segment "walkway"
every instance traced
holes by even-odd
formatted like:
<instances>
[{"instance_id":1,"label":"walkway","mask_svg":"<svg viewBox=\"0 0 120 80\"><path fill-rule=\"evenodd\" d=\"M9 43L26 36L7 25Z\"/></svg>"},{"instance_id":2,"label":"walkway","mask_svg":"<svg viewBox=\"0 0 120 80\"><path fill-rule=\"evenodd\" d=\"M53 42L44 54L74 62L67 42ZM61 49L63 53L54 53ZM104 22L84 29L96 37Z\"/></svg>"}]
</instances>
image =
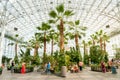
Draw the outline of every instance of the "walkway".
<instances>
[{"instance_id":1,"label":"walkway","mask_svg":"<svg viewBox=\"0 0 120 80\"><path fill-rule=\"evenodd\" d=\"M67 76L66 78L65 78L54 75L48 74L50 75L44 75L39 72L34 71L34 72L23 74L17 74L13 73L11 74L9 70L8 72L5 68L3 72L4 73L0 76L0 80L120 80L120 69L116 70L118 71L118 74L111 74L111 72L103 73L99 72L95 72L91 71L90 70L88 67L87 69L83 69L85 70L79 73L69 73L68 71Z\"/></svg>"}]
</instances>

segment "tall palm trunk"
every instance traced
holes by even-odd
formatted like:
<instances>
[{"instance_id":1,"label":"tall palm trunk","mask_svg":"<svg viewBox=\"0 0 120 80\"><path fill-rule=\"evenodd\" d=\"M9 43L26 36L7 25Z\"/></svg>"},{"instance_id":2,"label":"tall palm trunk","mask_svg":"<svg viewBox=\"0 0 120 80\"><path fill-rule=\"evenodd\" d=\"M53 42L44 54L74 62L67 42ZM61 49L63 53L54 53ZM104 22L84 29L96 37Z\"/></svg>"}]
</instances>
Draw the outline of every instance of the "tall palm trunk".
<instances>
[{"instance_id":1,"label":"tall palm trunk","mask_svg":"<svg viewBox=\"0 0 120 80\"><path fill-rule=\"evenodd\" d=\"M61 19L60 22L60 52L63 52L64 50L64 30L63 19Z\"/></svg>"},{"instance_id":2,"label":"tall palm trunk","mask_svg":"<svg viewBox=\"0 0 120 80\"><path fill-rule=\"evenodd\" d=\"M43 55L45 58L46 50L46 32L44 32L44 55Z\"/></svg>"},{"instance_id":3,"label":"tall palm trunk","mask_svg":"<svg viewBox=\"0 0 120 80\"><path fill-rule=\"evenodd\" d=\"M34 51L34 55L35 57L37 53L38 55L38 49L39 47L37 43L35 45Z\"/></svg>"},{"instance_id":4,"label":"tall palm trunk","mask_svg":"<svg viewBox=\"0 0 120 80\"><path fill-rule=\"evenodd\" d=\"M86 53L86 46L84 42L84 56Z\"/></svg>"},{"instance_id":5,"label":"tall palm trunk","mask_svg":"<svg viewBox=\"0 0 120 80\"><path fill-rule=\"evenodd\" d=\"M15 56L17 56L17 43L15 43Z\"/></svg>"},{"instance_id":6,"label":"tall palm trunk","mask_svg":"<svg viewBox=\"0 0 120 80\"><path fill-rule=\"evenodd\" d=\"M102 37L100 37L100 46L102 52Z\"/></svg>"},{"instance_id":7,"label":"tall palm trunk","mask_svg":"<svg viewBox=\"0 0 120 80\"><path fill-rule=\"evenodd\" d=\"M75 34L75 38L76 50L79 51L79 47L78 38L78 34Z\"/></svg>"},{"instance_id":8,"label":"tall palm trunk","mask_svg":"<svg viewBox=\"0 0 120 80\"><path fill-rule=\"evenodd\" d=\"M53 49L54 41L52 37L51 46L51 55L53 55Z\"/></svg>"},{"instance_id":9,"label":"tall palm trunk","mask_svg":"<svg viewBox=\"0 0 120 80\"><path fill-rule=\"evenodd\" d=\"M93 46L95 46L95 41L93 39Z\"/></svg>"},{"instance_id":10,"label":"tall palm trunk","mask_svg":"<svg viewBox=\"0 0 120 80\"><path fill-rule=\"evenodd\" d=\"M106 53L106 44L104 40L104 50Z\"/></svg>"}]
</instances>

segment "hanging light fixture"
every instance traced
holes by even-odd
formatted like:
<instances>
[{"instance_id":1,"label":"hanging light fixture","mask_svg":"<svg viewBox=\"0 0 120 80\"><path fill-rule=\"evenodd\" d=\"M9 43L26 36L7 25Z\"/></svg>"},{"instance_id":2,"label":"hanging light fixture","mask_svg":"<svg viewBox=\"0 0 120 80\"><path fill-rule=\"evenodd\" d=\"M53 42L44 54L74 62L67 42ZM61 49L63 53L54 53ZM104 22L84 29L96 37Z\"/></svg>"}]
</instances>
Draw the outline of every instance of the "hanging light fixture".
<instances>
[{"instance_id":1,"label":"hanging light fixture","mask_svg":"<svg viewBox=\"0 0 120 80\"><path fill-rule=\"evenodd\" d=\"M106 28L110 28L110 26L108 25L106 25Z\"/></svg>"}]
</instances>

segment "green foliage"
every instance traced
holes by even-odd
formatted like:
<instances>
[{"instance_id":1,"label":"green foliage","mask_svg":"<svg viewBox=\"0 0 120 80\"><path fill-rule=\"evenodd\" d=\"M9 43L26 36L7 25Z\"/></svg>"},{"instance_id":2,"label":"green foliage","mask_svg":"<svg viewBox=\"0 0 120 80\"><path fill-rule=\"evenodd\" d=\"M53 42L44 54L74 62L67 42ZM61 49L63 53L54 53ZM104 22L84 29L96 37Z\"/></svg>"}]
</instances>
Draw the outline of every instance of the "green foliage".
<instances>
[{"instance_id":1,"label":"green foliage","mask_svg":"<svg viewBox=\"0 0 120 80\"><path fill-rule=\"evenodd\" d=\"M90 55L86 54L84 56L84 64L88 65L89 63L89 56Z\"/></svg>"},{"instance_id":2,"label":"green foliage","mask_svg":"<svg viewBox=\"0 0 120 80\"><path fill-rule=\"evenodd\" d=\"M78 24L80 23L78 19L76 22L75 20L75 25L80 25Z\"/></svg>"},{"instance_id":3,"label":"green foliage","mask_svg":"<svg viewBox=\"0 0 120 80\"><path fill-rule=\"evenodd\" d=\"M55 23L55 21L53 20L48 20L49 23Z\"/></svg>"},{"instance_id":4,"label":"green foliage","mask_svg":"<svg viewBox=\"0 0 120 80\"><path fill-rule=\"evenodd\" d=\"M64 13L64 15L68 17L74 15L74 14L72 10L70 11L71 10L66 10Z\"/></svg>"},{"instance_id":5,"label":"green foliage","mask_svg":"<svg viewBox=\"0 0 120 80\"><path fill-rule=\"evenodd\" d=\"M108 58L108 53L106 52L102 53L105 55L104 58L103 58L106 63L107 63L109 59Z\"/></svg>"},{"instance_id":6,"label":"green foliage","mask_svg":"<svg viewBox=\"0 0 120 80\"><path fill-rule=\"evenodd\" d=\"M59 13L63 13L64 11L64 6L65 5L61 4L60 5L56 7L57 12Z\"/></svg>"},{"instance_id":7,"label":"green foliage","mask_svg":"<svg viewBox=\"0 0 120 80\"><path fill-rule=\"evenodd\" d=\"M100 48L100 46L96 45L98 46L91 46L90 49L90 54L91 62L95 64L99 64L103 59L102 52Z\"/></svg>"},{"instance_id":8,"label":"green foliage","mask_svg":"<svg viewBox=\"0 0 120 80\"><path fill-rule=\"evenodd\" d=\"M82 57L80 53L81 52L79 52L76 50L75 50L74 46L72 49L71 47L69 52L68 50L67 53L70 57L70 61L73 62L79 63L77 62L82 61Z\"/></svg>"},{"instance_id":9,"label":"green foliage","mask_svg":"<svg viewBox=\"0 0 120 80\"><path fill-rule=\"evenodd\" d=\"M16 34L15 37L18 37L20 35Z\"/></svg>"},{"instance_id":10,"label":"green foliage","mask_svg":"<svg viewBox=\"0 0 120 80\"><path fill-rule=\"evenodd\" d=\"M19 64L19 60L17 55L15 55L14 60L15 64Z\"/></svg>"},{"instance_id":11,"label":"green foliage","mask_svg":"<svg viewBox=\"0 0 120 80\"><path fill-rule=\"evenodd\" d=\"M91 47L90 48L90 54L91 62L95 64L99 64L102 60L103 61L107 62L108 60L108 56L107 52L103 51L101 51L100 46L93 46Z\"/></svg>"},{"instance_id":12,"label":"green foliage","mask_svg":"<svg viewBox=\"0 0 120 80\"><path fill-rule=\"evenodd\" d=\"M2 63L5 63L6 59L6 56L2 56Z\"/></svg>"},{"instance_id":13,"label":"green foliage","mask_svg":"<svg viewBox=\"0 0 120 80\"><path fill-rule=\"evenodd\" d=\"M31 49L27 48L25 54L21 49L22 56L21 54L22 59L21 57L21 62L26 62L24 63L29 64L31 62L32 58L32 56L30 54L30 50Z\"/></svg>"},{"instance_id":14,"label":"green foliage","mask_svg":"<svg viewBox=\"0 0 120 80\"><path fill-rule=\"evenodd\" d=\"M115 58L116 59L120 59L120 48L116 48L115 51L116 49Z\"/></svg>"},{"instance_id":15,"label":"green foliage","mask_svg":"<svg viewBox=\"0 0 120 80\"><path fill-rule=\"evenodd\" d=\"M53 18L56 18L57 17L57 13L53 10L51 12L50 10L49 16Z\"/></svg>"},{"instance_id":16,"label":"green foliage","mask_svg":"<svg viewBox=\"0 0 120 80\"><path fill-rule=\"evenodd\" d=\"M8 62L12 59L5 56L2 56L2 63L4 64L6 61L8 65L10 63Z\"/></svg>"},{"instance_id":17,"label":"green foliage","mask_svg":"<svg viewBox=\"0 0 120 80\"><path fill-rule=\"evenodd\" d=\"M120 52L117 52L115 55L116 60L117 59L120 59Z\"/></svg>"},{"instance_id":18,"label":"green foliage","mask_svg":"<svg viewBox=\"0 0 120 80\"><path fill-rule=\"evenodd\" d=\"M41 65L40 64L40 58L38 54L38 52L34 57L33 55L32 64L32 65L37 66Z\"/></svg>"},{"instance_id":19,"label":"green foliage","mask_svg":"<svg viewBox=\"0 0 120 80\"><path fill-rule=\"evenodd\" d=\"M0 73L3 69L0 65Z\"/></svg>"}]
</instances>

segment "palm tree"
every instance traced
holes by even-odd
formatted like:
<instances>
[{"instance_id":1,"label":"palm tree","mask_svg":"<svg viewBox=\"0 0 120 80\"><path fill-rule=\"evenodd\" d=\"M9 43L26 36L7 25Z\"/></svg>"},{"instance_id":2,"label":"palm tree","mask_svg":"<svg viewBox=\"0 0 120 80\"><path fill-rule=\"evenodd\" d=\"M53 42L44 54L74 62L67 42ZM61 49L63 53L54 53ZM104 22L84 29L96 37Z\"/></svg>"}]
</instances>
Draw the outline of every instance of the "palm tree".
<instances>
[{"instance_id":1,"label":"palm tree","mask_svg":"<svg viewBox=\"0 0 120 80\"><path fill-rule=\"evenodd\" d=\"M43 42L44 42L44 53L43 53L43 57L45 57L45 54L46 54L46 42L49 41L49 38L48 38L49 36L47 35L47 32L49 32L50 29L52 27L48 23L44 23L44 21L41 26L37 27L38 30L42 31L40 32L40 34L39 33L37 33L38 36L40 36L42 32L44 34L44 39L43 39ZM38 34L39 34L39 35Z\"/></svg>"},{"instance_id":2,"label":"palm tree","mask_svg":"<svg viewBox=\"0 0 120 80\"><path fill-rule=\"evenodd\" d=\"M109 37L106 35L106 32L103 32L103 30L101 30L97 32L96 33L97 36L98 36L98 42L100 42L100 48L101 48L101 50L103 50L103 47L106 52L105 46L106 47L106 43L105 42L108 41ZM104 42L104 43L103 43Z\"/></svg>"},{"instance_id":3,"label":"palm tree","mask_svg":"<svg viewBox=\"0 0 120 80\"><path fill-rule=\"evenodd\" d=\"M84 42L86 41L84 40L81 42L83 43L84 55L84 64L87 64L88 66L89 62L89 57L88 52L86 47L88 46L88 43Z\"/></svg>"},{"instance_id":4,"label":"palm tree","mask_svg":"<svg viewBox=\"0 0 120 80\"><path fill-rule=\"evenodd\" d=\"M103 45L105 53L106 51L106 42L110 42L107 40L109 39L109 35L108 37L105 33L103 36Z\"/></svg>"},{"instance_id":5,"label":"palm tree","mask_svg":"<svg viewBox=\"0 0 120 80\"><path fill-rule=\"evenodd\" d=\"M86 53L87 42L86 44L85 40L82 41L84 50L84 55L88 53Z\"/></svg>"},{"instance_id":6,"label":"palm tree","mask_svg":"<svg viewBox=\"0 0 120 80\"><path fill-rule=\"evenodd\" d=\"M42 43L39 36L38 36L36 33L34 38L33 36L31 40L30 39L28 44L30 44L30 46L34 48L34 55L35 57L38 53L38 51L39 47L43 46L39 44Z\"/></svg>"},{"instance_id":7,"label":"palm tree","mask_svg":"<svg viewBox=\"0 0 120 80\"><path fill-rule=\"evenodd\" d=\"M61 4L57 6L55 10L50 11L49 16L53 19L48 21L51 23L55 23L59 21L60 22L58 28L59 26L60 38L60 52L63 52L64 48L64 27L65 29L64 24L64 18L72 16L74 14L72 10L66 10L65 11L64 6L65 5Z\"/></svg>"},{"instance_id":8,"label":"palm tree","mask_svg":"<svg viewBox=\"0 0 120 80\"><path fill-rule=\"evenodd\" d=\"M97 35L93 34L89 36L92 38L92 45L95 46L96 44L97 39L98 41Z\"/></svg>"},{"instance_id":9,"label":"palm tree","mask_svg":"<svg viewBox=\"0 0 120 80\"><path fill-rule=\"evenodd\" d=\"M74 22L69 21L71 22L67 22L71 25L70 30L73 30L72 34L70 36L71 39L75 39L76 49L77 50L79 51L79 41L78 43L80 37L81 38L83 36L85 36L85 32L84 32L87 28L88 27L84 27L79 25L81 23L79 22L81 21L77 20Z\"/></svg>"},{"instance_id":10,"label":"palm tree","mask_svg":"<svg viewBox=\"0 0 120 80\"><path fill-rule=\"evenodd\" d=\"M49 36L51 40L51 55L53 55L53 47L56 42L58 42L58 37L59 37L57 32L56 32L52 29L51 31L50 29Z\"/></svg>"},{"instance_id":11,"label":"palm tree","mask_svg":"<svg viewBox=\"0 0 120 80\"><path fill-rule=\"evenodd\" d=\"M16 64L18 63L18 53L17 55L18 51L17 48L18 50L18 43L19 43L18 39L17 39L19 35L17 33L15 36L16 39L14 43L10 43L7 45L15 45L15 49L14 47L15 51L15 55L14 59ZM22 42L22 37L21 40Z\"/></svg>"}]
</instances>

